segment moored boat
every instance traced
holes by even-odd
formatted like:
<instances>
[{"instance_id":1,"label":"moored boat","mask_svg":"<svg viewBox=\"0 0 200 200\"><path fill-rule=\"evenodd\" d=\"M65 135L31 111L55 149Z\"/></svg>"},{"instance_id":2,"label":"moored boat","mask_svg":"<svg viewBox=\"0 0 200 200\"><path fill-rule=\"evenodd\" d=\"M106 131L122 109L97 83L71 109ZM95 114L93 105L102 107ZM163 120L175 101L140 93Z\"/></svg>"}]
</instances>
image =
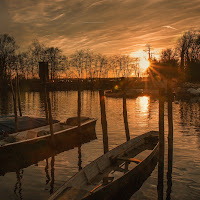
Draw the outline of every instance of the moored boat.
<instances>
[{"instance_id":1,"label":"moored boat","mask_svg":"<svg viewBox=\"0 0 200 200\"><path fill-rule=\"evenodd\" d=\"M127 199L140 187L143 182L150 174L155 167L157 161L159 144L158 139L158 132L151 131L126 142L110 151L89 164L78 173L71 178L49 198L49 200L64 199L72 199L76 200L83 199L93 199L97 200L104 199ZM146 150L152 150L145 159L140 160L136 157ZM130 170L129 165L133 165Z\"/></svg>"},{"instance_id":2,"label":"moored boat","mask_svg":"<svg viewBox=\"0 0 200 200\"><path fill-rule=\"evenodd\" d=\"M85 117L81 117L81 128L78 127L77 117L73 118L70 118L64 123L61 122L53 124L53 138L49 132L49 125L33 129L12 134L12 136L8 137L13 139L10 141L0 140L0 173L4 173L7 171L15 171L15 169L27 166L27 165L36 163L40 160L47 158L53 152L54 154L73 148L83 143L96 138L95 126L96 124L96 119Z\"/></svg>"},{"instance_id":3,"label":"moored boat","mask_svg":"<svg viewBox=\"0 0 200 200\"><path fill-rule=\"evenodd\" d=\"M18 116L18 132L24 131L40 127L48 125L46 118L37 117L31 116ZM15 127L15 116L11 115L7 115L9 116L0 116L0 136L6 134L12 134L16 132ZM60 121L56 120L53 120L53 123L57 123Z\"/></svg>"}]
</instances>

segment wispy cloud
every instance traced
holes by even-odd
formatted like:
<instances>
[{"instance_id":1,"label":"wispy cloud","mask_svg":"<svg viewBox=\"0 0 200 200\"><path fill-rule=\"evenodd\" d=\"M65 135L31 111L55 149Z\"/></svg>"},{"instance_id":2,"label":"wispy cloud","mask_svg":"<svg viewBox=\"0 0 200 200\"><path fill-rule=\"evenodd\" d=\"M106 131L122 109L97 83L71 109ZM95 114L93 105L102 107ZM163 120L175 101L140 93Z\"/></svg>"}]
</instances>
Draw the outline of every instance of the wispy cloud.
<instances>
[{"instance_id":1,"label":"wispy cloud","mask_svg":"<svg viewBox=\"0 0 200 200\"><path fill-rule=\"evenodd\" d=\"M176 30L177 30L177 29L171 26L162 26L165 28Z\"/></svg>"},{"instance_id":2,"label":"wispy cloud","mask_svg":"<svg viewBox=\"0 0 200 200\"><path fill-rule=\"evenodd\" d=\"M89 24L101 24L105 22L98 22L92 21L90 22L82 22L80 23Z\"/></svg>"},{"instance_id":3,"label":"wispy cloud","mask_svg":"<svg viewBox=\"0 0 200 200\"><path fill-rule=\"evenodd\" d=\"M35 37L49 45L54 45L62 48L66 55L78 49L85 48L89 48L93 49L97 52L104 53L128 53L139 50L137 48L144 48L145 44L149 43L155 48L162 48L174 45L175 38L185 30L192 28L199 27L200 22L199 13L200 5L198 0L170 0L166 1L162 0L98 0L26 0L11 0L13 1L0 0L0 11L4 9L4 14L0 13L0 22L5 25L0 27L0 32L11 32L19 44L25 49Z\"/></svg>"}]
</instances>

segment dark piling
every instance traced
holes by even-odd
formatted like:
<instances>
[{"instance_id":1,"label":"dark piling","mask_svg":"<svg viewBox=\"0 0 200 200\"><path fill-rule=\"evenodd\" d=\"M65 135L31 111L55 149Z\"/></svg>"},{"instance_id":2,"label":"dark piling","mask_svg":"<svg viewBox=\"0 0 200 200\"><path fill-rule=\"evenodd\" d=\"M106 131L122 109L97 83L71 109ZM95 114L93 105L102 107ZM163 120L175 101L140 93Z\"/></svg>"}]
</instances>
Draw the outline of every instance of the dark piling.
<instances>
[{"instance_id":1,"label":"dark piling","mask_svg":"<svg viewBox=\"0 0 200 200\"><path fill-rule=\"evenodd\" d=\"M105 99L104 90L99 90L100 103L101 113L101 121L103 136L104 154L105 152L106 154L109 150L108 141L107 124L106 114L105 103Z\"/></svg>"},{"instance_id":2,"label":"dark piling","mask_svg":"<svg viewBox=\"0 0 200 200\"><path fill-rule=\"evenodd\" d=\"M163 199L163 187L164 169L164 90L165 89L161 88L159 90L159 150L158 167L158 183L157 187L158 193L158 199L161 200Z\"/></svg>"},{"instance_id":3,"label":"dark piling","mask_svg":"<svg viewBox=\"0 0 200 200\"><path fill-rule=\"evenodd\" d=\"M123 114L124 122L126 137L127 141L131 140L130 139L130 135L128 122L127 111L126 95L126 83L124 83L122 90L123 88Z\"/></svg>"},{"instance_id":4,"label":"dark piling","mask_svg":"<svg viewBox=\"0 0 200 200\"><path fill-rule=\"evenodd\" d=\"M166 199L169 200L171 199L171 195L172 181L172 176L173 158L173 106L172 108L173 96L172 89L169 83L168 84L168 102L168 164L167 181L167 190Z\"/></svg>"},{"instance_id":5,"label":"dark piling","mask_svg":"<svg viewBox=\"0 0 200 200\"><path fill-rule=\"evenodd\" d=\"M21 104L21 100L20 95L21 97L20 92L20 88L19 81L19 77L17 73L16 83L16 87L17 93L16 91L18 98L18 107L20 116L22 116Z\"/></svg>"},{"instance_id":6,"label":"dark piling","mask_svg":"<svg viewBox=\"0 0 200 200\"><path fill-rule=\"evenodd\" d=\"M17 107L16 92L16 87L15 89L15 90L14 90L12 82L12 79L11 81L11 85L13 100L14 111L15 119L15 131L18 132L18 120L17 111Z\"/></svg>"}]
</instances>

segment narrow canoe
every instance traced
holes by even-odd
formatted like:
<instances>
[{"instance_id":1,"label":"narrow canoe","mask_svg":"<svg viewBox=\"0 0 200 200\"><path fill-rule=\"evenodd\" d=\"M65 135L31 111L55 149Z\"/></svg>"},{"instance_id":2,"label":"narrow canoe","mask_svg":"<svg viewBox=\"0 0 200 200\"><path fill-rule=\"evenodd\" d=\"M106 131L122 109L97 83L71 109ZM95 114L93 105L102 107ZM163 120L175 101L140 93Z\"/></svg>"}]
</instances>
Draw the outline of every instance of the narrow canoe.
<instances>
[{"instance_id":1,"label":"narrow canoe","mask_svg":"<svg viewBox=\"0 0 200 200\"><path fill-rule=\"evenodd\" d=\"M142 184L151 173L155 167L157 162L159 145L158 138L158 132L152 131L135 138L117 147L105 154L100 157L88 165L78 173L71 178L48 199L53 200L57 199L61 200L68 199L68 200L91 199L99 200L106 199L127 199L136 191L137 191ZM145 159L141 160L135 159L138 155L146 150L152 150ZM135 162L135 165L130 171L127 166ZM115 175L113 174L121 172L121 176Z\"/></svg>"},{"instance_id":2,"label":"narrow canoe","mask_svg":"<svg viewBox=\"0 0 200 200\"><path fill-rule=\"evenodd\" d=\"M85 117L81 117L81 127L80 132L77 123L77 118L69 118L66 123L61 123L61 122L53 124L53 132L54 130L53 139L49 133L49 125L17 133L12 134L12 136L16 141L12 143L5 143L1 142L0 149L0 173L1 175L7 172L11 171L15 171L20 168L25 167L38 162L39 161L47 158L58 153L71 149L82 144L91 140L96 139L96 130L95 132L96 119Z\"/></svg>"}]
</instances>

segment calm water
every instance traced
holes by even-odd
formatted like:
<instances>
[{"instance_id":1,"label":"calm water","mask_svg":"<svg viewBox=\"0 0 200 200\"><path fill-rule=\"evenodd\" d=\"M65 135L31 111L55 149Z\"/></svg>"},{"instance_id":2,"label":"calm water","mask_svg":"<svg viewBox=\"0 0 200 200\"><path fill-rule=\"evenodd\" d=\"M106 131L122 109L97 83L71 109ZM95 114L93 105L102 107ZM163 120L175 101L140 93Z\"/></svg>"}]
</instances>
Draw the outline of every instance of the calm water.
<instances>
[{"instance_id":1,"label":"calm water","mask_svg":"<svg viewBox=\"0 0 200 200\"><path fill-rule=\"evenodd\" d=\"M173 162L172 185L171 199L179 199L183 200L200 198L200 118L200 101L183 102L179 101L173 103L174 121L174 153ZM51 193L61 186L64 182L78 171L78 148L61 153L53 158L48 158L48 166L46 165L47 161L45 160L21 170L16 173L7 173L3 176L0 176L0 199L4 200L11 199L47 199ZM158 100L145 96L134 99L128 99L127 104L128 116L131 138L151 130L158 130ZM81 149L82 155L82 167L83 167L98 157L103 154L102 134L100 120L100 109L98 92L83 91L82 96L82 115L98 118L96 129L98 139L82 145ZM124 142L125 142L125 136L122 109L122 99L106 98L106 104L109 140L109 148L111 149ZM77 92L56 92L50 93L52 108L53 118L63 121L69 117L76 116L77 110ZM44 107L40 93L23 93L21 98L22 102L23 115L45 116ZM152 174L142 186L130 199L157 199L157 166ZM0 97L0 115L13 114L12 99L10 94ZM164 189L164 199L166 198L167 184L167 144L166 142L165 149ZM165 141L167 141L167 103L165 106Z\"/></svg>"}]
</instances>

